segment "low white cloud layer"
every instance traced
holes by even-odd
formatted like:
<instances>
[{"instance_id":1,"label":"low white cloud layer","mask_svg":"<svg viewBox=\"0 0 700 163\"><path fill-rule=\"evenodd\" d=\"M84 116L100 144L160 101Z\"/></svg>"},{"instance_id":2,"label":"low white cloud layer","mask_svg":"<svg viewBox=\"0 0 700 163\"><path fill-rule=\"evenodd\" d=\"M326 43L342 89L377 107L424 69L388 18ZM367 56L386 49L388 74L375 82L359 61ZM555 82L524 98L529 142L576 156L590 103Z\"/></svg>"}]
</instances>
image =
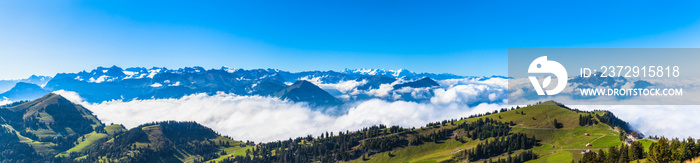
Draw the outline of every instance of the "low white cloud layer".
<instances>
[{"instance_id":1,"label":"low white cloud layer","mask_svg":"<svg viewBox=\"0 0 700 163\"><path fill-rule=\"evenodd\" d=\"M700 106L696 105L669 105L665 106L661 105L573 105L569 107L585 110L608 110L614 113L619 118L630 123L631 126L647 136L652 135L671 137L686 138L690 136L696 138L700 138L700 130L696 130L700 127L700 119L696 117L700 114Z\"/></svg>"},{"instance_id":2,"label":"low white cloud layer","mask_svg":"<svg viewBox=\"0 0 700 163\"><path fill-rule=\"evenodd\" d=\"M310 82L314 84L323 89L332 89L337 90L342 93L347 93L351 91L356 90L355 88L362 85L366 84L368 82L365 80L359 81L353 80L349 80L341 81L337 83L324 83L322 80L323 76L321 77L314 77L312 78L308 76L298 79L301 80L305 80Z\"/></svg>"},{"instance_id":3,"label":"low white cloud layer","mask_svg":"<svg viewBox=\"0 0 700 163\"><path fill-rule=\"evenodd\" d=\"M395 89L392 87L400 82L399 80L395 81L395 82L387 84L382 84L376 89L372 89L365 91L356 91L354 95L361 93L367 94L367 95L376 97L383 98L389 97L392 90Z\"/></svg>"},{"instance_id":4,"label":"low white cloud layer","mask_svg":"<svg viewBox=\"0 0 700 163\"><path fill-rule=\"evenodd\" d=\"M10 104L14 101L9 100L5 98L1 98L3 99L0 99L0 106Z\"/></svg>"},{"instance_id":5,"label":"low white cloud layer","mask_svg":"<svg viewBox=\"0 0 700 163\"><path fill-rule=\"evenodd\" d=\"M360 81L351 80L347 81L341 81L337 83L324 83L321 77L310 78L304 77L299 80L307 80L324 89L329 90L335 90L342 94L335 96L344 101L351 101L361 95L392 101L402 100L415 101L423 101L435 104L447 104L455 102L460 103L465 103L471 106L484 102L491 103L495 102L499 103L507 98L508 79L498 78L469 78L455 79L437 80L438 86L417 88L409 87L405 87L398 89L394 89L394 85L409 82L400 78L392 83L382 84L377 88L366 90L358 90L357 87L368 83L364 80Z\"/></svg>"},{"instance_id":6,"label":"low white cloud layer","mask_svg":"<svg viewBox=\"0 0 700 163\"><path fill-rule=\"evenodd\" d=\"M105 123L123 124L129 128L148 122L169 120L188 121L195 121L209 127L222 134L231 136L238 140L271 141L309 135L316 135L330 131L356 130L376 124L395 125L406 127L418 127L430 122L462 117L492 111L504 107L511 108L502 103L508 101L506 95L508 87L507 79L494 78L485 80L473 78L471 79L450 79L437 81L441 86L426 88L403 88L399 90L393 90L393 85L406 81L399 81L389 84L382 84L380 88L364 91L356 90L366 81L346 81L335 84L325 84L317 79L309 79L314 83L325 89L335 89L342 93L339 98L344 99L348 102L339 109L345 111L341 114L329 115L304 103L298 103L282 100L272 97L250 96L242 96L231 94L218 94L210 96L205 94L196 94L177 99L161 99L135 100L127 102L113 101L98 103L87 103L75 92L59 91L55 92L91 110ZM700 119L694 117L700 114L699 106L649 106L635 105L631 106L617 105L613 106L599 105L571 106L585 110L609 110L623 120L627 121L636 129L647 135L663 135L673 137L692 137L700 138L700 130L693 130L700 127ZM551 99L566 104L578 102L568 96ZM420 102L396 101L402 95L424 100ZM348 100L360 94L365 94L376 98L368 100ZM596 101L620 100L613 97L599 97ZM645 98L633 98L635 102L644 103ZM531 104L540 100L527 102Z\"/></svg>"},{"instance_id":7,"label":"low white cloud layer","mask_svg":"<svg viewBox=\"0 0 700 163\"><path fill-rule=\"evenodd\" d=\"M466 84L468 85L462 85L452 86L446 89L440 88L434 90L435 94L430 100L432 103L447 104L456 102L459 103L469 103L488 102L492 102L506 97L506 92L502 89L490 87L486 85Z\"/></svg>"},{"instance_id":8,"label":"low white cloud layer","mask_svg":"<svg viewBox=\"0 0 700 163\"><path fill-rule=\"evenodd\" d=\"M84 106L90 110L105 123L123 124L128 128L134 127L147 122L171 120L186 121L195 121L209 127L222 134L231 136L238 140L271 141L285 139L292 137L305 136L310 134L315 135L329 131L335 131L355 130L377 124L396 125L407 127L419 127L431 122L462 117L495 110L505 106L497 104L483 104L473 107L469 107L464 103L457 102L447 103L421 103L401 101L390 102L378 99L357 102L345 105L348 113L338 116L331 116L317 111L306 104L280 100L276 98L256 96L241 96L230 94L219 94L211 96L204 94L196 94L177 99L165 99L135 100L127 102L117 101L110 101L97 104L84 102L77 93L65 91L56 91L56 93Z\"/></svg>"}]
</instances>

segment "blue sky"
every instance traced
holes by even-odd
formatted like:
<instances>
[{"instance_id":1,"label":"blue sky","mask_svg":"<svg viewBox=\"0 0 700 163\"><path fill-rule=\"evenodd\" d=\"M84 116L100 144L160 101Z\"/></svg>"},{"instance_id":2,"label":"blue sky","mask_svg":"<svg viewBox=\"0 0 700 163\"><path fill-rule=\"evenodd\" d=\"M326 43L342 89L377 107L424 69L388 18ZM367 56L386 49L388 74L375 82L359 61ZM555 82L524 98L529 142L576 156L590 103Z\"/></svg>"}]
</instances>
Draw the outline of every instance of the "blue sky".
<instances>
[{"instance_id":1,"label":"blue sky","mask_svg":"<svg viewBox=\"0 0 700 163\"><path fill-rule=\"evenodd\" d=\"M441 1L296 1L214 2L161 1L157 2L123 1L0 1L0 79L12 79L25 78L33 74L50 75L61 72L75 72L92 69L98 66L145 67L161 67L176 68L188 66L246 68L274 68L291 71L320 70L342 70L346 68L371 68L394 69L404 68L419 72L451 73L461 75L507 75L507 48L698 48L700 36L700 1L678 1L671 3L660 3L653 1Z\"/></svg>"}]
</instances>

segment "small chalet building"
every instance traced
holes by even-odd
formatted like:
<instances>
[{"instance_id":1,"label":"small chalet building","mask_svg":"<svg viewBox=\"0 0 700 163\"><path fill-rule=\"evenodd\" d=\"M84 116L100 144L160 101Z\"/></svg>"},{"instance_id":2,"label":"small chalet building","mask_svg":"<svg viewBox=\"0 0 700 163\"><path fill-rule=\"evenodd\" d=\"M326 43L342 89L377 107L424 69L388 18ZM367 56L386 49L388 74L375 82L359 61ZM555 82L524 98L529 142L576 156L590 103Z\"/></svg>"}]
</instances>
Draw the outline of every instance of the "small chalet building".
<instances>
[{"instance_id":1,"label":"small chalet building","mask_svg":"<svg viewBox=\"0 0 700 163\"><path fill-rule=\"evenodd\" d=\"M592 150L590 149L584 149L586 150L582 150L581 153L582 154L584 154L592 152Z\"/></svg>"}]
</instances>

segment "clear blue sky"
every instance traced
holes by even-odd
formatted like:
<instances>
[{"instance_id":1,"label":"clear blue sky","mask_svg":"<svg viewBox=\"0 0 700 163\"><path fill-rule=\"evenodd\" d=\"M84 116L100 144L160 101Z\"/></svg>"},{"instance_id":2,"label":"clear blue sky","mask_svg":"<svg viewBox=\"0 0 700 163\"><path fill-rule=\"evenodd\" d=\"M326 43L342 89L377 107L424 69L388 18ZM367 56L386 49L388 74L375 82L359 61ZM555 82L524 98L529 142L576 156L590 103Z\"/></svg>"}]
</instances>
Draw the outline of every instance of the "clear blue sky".
<instances>
[{"instance_id":1,"label":"clear blue sky","mask_svg":"<svg viewBox=\"0 0 700 163\"><path fill-rule=\"evenodd\" d=\"M342 70L346 68L372 68L395 69L404 68L419 72L452 73L460 75L507 75L507 48L556 48L673 47L696 48L700 43L700 1L679 1L671 3L638 0L625 2L611 1L427 1L306 1L202 2L165 1L155 2L131 1L60 1L0 1L0 79L26 78L32 74L51 75L60 72L74 72L93 69L98 66L145 67L161 67L176 68L188 66L202 66L209 69L227 66L234 68L274 68L291 71L320 70Z\"/></svg>"}]
</instances>

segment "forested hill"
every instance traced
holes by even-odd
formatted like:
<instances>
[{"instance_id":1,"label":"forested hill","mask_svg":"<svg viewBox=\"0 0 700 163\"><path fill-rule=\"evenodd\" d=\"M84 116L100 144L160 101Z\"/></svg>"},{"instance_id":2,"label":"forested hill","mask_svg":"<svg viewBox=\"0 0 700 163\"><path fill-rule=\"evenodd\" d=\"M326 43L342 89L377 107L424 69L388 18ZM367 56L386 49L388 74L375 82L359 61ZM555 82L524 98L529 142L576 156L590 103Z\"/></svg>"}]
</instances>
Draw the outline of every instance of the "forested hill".
<instances>
[{"instance_id":1,"label":"forested hill","mask_svg":"<svg viewBox=\"0 0 700 163\"><path fill-rule=\"evenodd\" d=\"M626 134L634 132L627 123L614 116L611 112L599 110L590 112L573 109L552 101L531 106L512 108L502 108L489 113L462 118L430 123L420 128L403 128L396 126L389 127L382 125L368 127L360 130L322 133L318 136L309 136L274 142L258 144L243 155L235 155L222 159L213 160L210 162L510 162L628 162L662 160L666 162L674 160L684 160L698 155L697 151L689 150L684 157L668 158L664 152L647 152L661 150L662 145L651 146L656 139L639 139L638 133ZM692 140L676 142L687 147L697 145L686 143ZM663 148L667 153L676 153L668 151L674 147ZM628 139L632 143L623 146L623 142ZM671 142L662 137L659 142ZM603 158L594 156L609 156ZM672 147L674 143L667 143Z\"/></svg>"},{"instance_id":2,"label":"forested hill","mask_svg":"<svg viewBox=\"0 0 700 163\"><path fill-rule=\"evenodd\" d=\"M0 107L0 158L0 162L186 162L210 160L221 157L222 153L230 152L250 147L239 141L235 141L230 138L222 136L210 129L194 122L176 122L170 121L145 124L134 128L127 131L122 125L104 125L91 112L80 105L74 104L57 94L48 94L43 97L32 101L17 102Z\"/></svg>"},{"instance_id":3,"label":"forested hill","mask_svg":"<svg viewBox=\"0 0 700 163\"><path fill-rule=\"evenodd\" d=\"M10 136L5 141L11 144L18 142L25 143L21 146L28 146L32 148L37 155L54 155L67 150L75 146L75 141L85 135L103 130L104 126L90 111L79 105L75 105L66 99L56 94L48 94L40 98L32 101L18 102L6 106L0 107L0 120L1 130ZM5 158L12 158L12 152L7 154ZM13 148L0 148L6 151ZM29 154L33 152L23 152Z\"/></svg>"},{"instance_id":4,"label":"forested hill","mask_svg":"<svg viewBox=\"0 0 700 163\"><path fill-rule=\"evenodd\" d=\"M227 137L221 136L211 129L200 125L194 122L185 122L167 121L141 125L129 130L124 133L117 136L113 139L103 142L99 148L95 148L79 154L67 160L79 162L186 162L196 162L213 159L217 158L226 153L225 150L238 150L248 146L239 141L235 141Z\"/></svg>"}]
</instances>

